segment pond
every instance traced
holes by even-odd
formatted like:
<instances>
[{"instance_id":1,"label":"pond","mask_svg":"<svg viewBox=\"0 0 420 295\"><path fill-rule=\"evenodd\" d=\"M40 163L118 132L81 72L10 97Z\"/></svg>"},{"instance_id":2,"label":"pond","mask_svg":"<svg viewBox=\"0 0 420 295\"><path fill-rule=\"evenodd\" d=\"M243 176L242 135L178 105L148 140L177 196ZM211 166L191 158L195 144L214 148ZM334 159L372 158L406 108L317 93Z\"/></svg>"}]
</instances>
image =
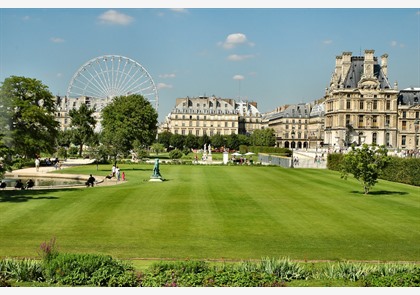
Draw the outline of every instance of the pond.
<instances>
[{"instance_id":1,"label":"pond","mask_svg":"<svg viewBox=\"0 0 420 295\"><path fill-rule=\"evenodd\" d=\"M31 179L33 180L35 184L34 186L37 187L52 187L61 186L84 185L85 181L81 180L74 179L54 178L38 178L34 177L32 178L7 178L2 180L6 183L7 187L14 187L16 183L17 180L19 179L23 182L24 186L28 180Z\"/></svg>"}]
</instances>

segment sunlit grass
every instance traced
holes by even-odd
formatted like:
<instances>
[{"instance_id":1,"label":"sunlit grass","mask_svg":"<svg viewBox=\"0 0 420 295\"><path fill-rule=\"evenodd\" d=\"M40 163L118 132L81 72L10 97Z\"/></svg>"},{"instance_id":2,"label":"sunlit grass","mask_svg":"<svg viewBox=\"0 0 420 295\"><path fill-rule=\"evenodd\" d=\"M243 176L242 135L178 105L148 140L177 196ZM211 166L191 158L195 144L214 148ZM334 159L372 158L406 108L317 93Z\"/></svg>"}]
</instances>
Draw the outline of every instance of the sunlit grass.
<instances>
[{"instance_id":1,"label":"sunlit grass","mask_svg":"<svg viewBox=\"0 0 420 295\"><path fill-rule=\"evenodd\" d=\"M153 165L124 164L119 166L126 174L127 182L119 185L65 190L2 191L0 197L0 257L36 257L40 243L55 237L60 251L67 252L108 254L118 258L225 259L259 259L263 257L287 257L300 260L347 260L420 261L418 246L420 239L418 227L420 220L420 188L380 180L369 195L365 196L360 185L353 178L344 182L336 172L317 169L284 169L276 167L245 166L161 165L159 170L166 181L159 183L148 181L152 173ZM61 173L91 174L105 177L111 170L111 165L90 165L77 168L62 169Z\"/></svg>"}]
</instances>

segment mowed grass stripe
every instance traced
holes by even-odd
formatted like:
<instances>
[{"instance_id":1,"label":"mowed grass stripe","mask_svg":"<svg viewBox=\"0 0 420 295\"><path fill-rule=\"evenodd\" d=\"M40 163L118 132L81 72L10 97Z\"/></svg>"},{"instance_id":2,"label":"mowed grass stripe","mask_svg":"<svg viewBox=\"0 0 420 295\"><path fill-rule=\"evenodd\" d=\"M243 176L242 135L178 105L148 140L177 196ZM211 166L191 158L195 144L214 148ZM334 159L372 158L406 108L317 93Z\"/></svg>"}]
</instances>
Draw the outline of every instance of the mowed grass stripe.
<instances>
[{"instance_id":1,"label":"mowed grass stripe","mask_svg":"<svg viewBox=\"0 0 420 295\"><path fill-rule=\"evenodd\" d=\"M74 191L38 192L36 197L50 197L38 200L30 199L18 206L6 198L1 198L0 209L5 209L9 221L0 223L1 238L8 236L8 242L0 244L0 255L32 256L40 242L55 234L63 251L78 252L100 252L123 258L144 257L203 258L231 258L236 259L259 258L263 256L288 256L295 259L341 259L420 260L418 251L419 233L415 226L419 221L419 201L418 188L380 181L373 191L379 193L367 196L361 195L362 188L354 179L341 180L338 173L325 170L293 169L283 169L275 167L225 166L201 166L161 165L161 174L169 180L161 183L151 183L147 181L152 173L152 165L128 165L122 169L126 171L128 183L112 187L100 187ZM74 169L79 173L90 173L93 166ZM23 222L22 218L31 219L31 226ZM101 169L101 173L108 174L107 169ZM15 224L16 229L6 226ZM26 237L14 237L22 234Z\"/></svg>"}]
</instances>

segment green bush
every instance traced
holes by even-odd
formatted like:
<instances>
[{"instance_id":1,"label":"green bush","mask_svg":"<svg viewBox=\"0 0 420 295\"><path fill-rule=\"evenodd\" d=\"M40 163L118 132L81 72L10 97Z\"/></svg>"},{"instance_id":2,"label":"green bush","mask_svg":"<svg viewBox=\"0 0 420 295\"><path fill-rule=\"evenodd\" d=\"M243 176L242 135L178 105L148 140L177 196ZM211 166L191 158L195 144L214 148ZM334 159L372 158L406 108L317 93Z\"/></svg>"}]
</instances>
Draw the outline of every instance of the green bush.
<instances>
[{"instance_id":1,"label":"green bush","mask_svg":"<svg viewBox=\"0 0 420 295\"><path fill-rule=\"evenodd\" d=\"M254 271L247 271L240 266L232 265L226 265L211 267L206 263L202 261L187 261L185 262L162 262L152 265L143 275L141 279L141 287L148 287L225 287L251 287L282 286L284 285L280 279L273 274L269 274L264 272Z\"/></svg>"},{"instance_id":2,"label":"green bush","mask_svg":"<svg viewBox=\"0 0 420 295\"><path fill-rule=\"evenodd\" d=\"M420 268L416 268L411 272L405 272L405 271L387 275L383 275L379 273L374 273L367 276L363 279L363 285L367 287L420 287Z\"/></svg>"},{"instance_id":3,"label":"green bush","mask_svg":"<svg viewBox=\"0 0 420 295\"><path fill-rule=\"evenodd\" d=\"M43 267L44 276L47 281L51 283L58 283L63 285L80 286L108 286L112 287L121 286L136 286L138 283L133 267L125 263L113 259L109 256L88 254L59 254L49 260L45 260Z\"/></svg>"},{"instance_id":4,"label":"green bush","mask_svg":"<svg viewBox=\"0 0 420 295\"><path fill-rule=\"evenodd\" d=\"M176 149L173 150L169 152L169 157L172 159L179 159L181 158L183 154L180 150Z\"/></svg>"},{"instance_id":5,"label":"green bush","mask_svg":"<svg viewBox=\"0 0 420 295\"><path fill-rule=\"evenodd\" d=\"M37 282L45 280L42 273L42 263L38 261L27 259L20 260L10 259L4 259L0 261L0 273L4 280L12 279L19 282Z\"/></svg>"},{"instance_id":6,"label":"green bush","mask_svg":"<svg viewBox=\"0 0 420 295\"><path fill-rule=\"evenodd\" d=\"M411 185L420 186L420 158L404 158L392 157L388 165L384 170L380 177L382 179L383 179L395 182L403 183Z\"/></svg>"},{"instance_id":7,"label":"green bush","mask_svg":"<svg viewBox=\"0 0 420 295\"><path fill-rule=\"evenodd\" d=\"M343 154L339 153L331 153L327 155L327 168L330 170L336 171L340 171L341 170L341 166L344 156Z\"/></svg>"},{"instance_id":8,"label":"green bush","mask_svg":"<svg viewBox=\"0 0 420 295\"><path fill-rule=\"evenodd\" d=\"M18 158L17 159L13 161L12 168L13 170L17 169L21 169L27 167L35 167L35 164L34 159Z\"/></svg>"},{"instance_id":9,"label":"green bush","mask_svg":"<svg viewBox=\"0 0 420 295\"><path fill-rule=\"evenodd\" d=\"M420 186L420 158L406 158L390 157L390 161L386 168L382 172L378 178L394 182L403 183L411 185ZM340 166L344 158L344 154L336 153L332 153L327 155L327 168L336 171L340 171Z\"/></svg>"}]
</instances>

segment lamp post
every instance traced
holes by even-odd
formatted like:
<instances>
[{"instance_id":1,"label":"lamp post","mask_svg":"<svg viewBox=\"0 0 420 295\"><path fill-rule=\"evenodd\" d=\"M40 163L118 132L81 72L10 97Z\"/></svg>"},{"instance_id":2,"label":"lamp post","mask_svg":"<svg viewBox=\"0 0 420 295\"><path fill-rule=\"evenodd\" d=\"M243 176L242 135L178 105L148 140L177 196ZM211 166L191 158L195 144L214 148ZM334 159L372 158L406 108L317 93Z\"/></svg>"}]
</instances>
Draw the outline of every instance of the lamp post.
<instances>
[{"instance_id":1,"label":"lamp post","mask_svg":"<svg viewBox=\"0 0 420 295\"><path fill-rule=\"evenodd\" d=\"M419 124L420 122L417 118L415 122L414 121L415 132L415 136L414 141L415 147L414 149L416 154L417 154L418 144L418 134Z\"/></svg>"},{"instance_id":2,"label":"lamp post","mask_svg":"<svg viewBox=\"0 0 420 295\"><path fill-rule=\"evenodd\" d=\"M291 133L292 138L291 149L292 153L291 156L291 168L294 168L294 159L293 150L294 140L295 132L293 129Z\"/></svg>"}]
</instances>

